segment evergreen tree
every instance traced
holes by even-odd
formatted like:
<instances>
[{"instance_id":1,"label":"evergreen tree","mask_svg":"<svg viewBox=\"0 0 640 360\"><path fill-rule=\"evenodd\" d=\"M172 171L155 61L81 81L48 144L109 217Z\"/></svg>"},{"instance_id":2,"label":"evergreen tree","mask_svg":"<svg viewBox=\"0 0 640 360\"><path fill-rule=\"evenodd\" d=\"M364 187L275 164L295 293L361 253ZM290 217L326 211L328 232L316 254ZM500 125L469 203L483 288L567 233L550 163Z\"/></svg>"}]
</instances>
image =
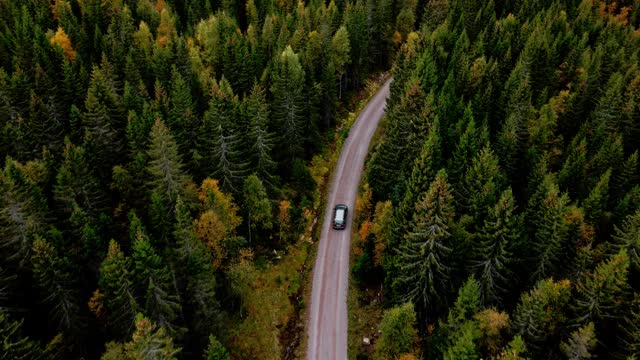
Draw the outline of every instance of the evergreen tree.
<instances>
[{"instance_id":1,"label":"evergreen tree","mask_svg":"<svg viewBox=\"0 0 640 360\"><path fill-rule=\"evenodd\" d=\"M183 170L182 160L177 147L169 130L160 119L156 119L150 134L150 146L148 152L149 160L147 170L152 179L149 182L153 193L157 194L164 203L166 207L166 212L169 213L173 211L173 206L178 196L184 193L185 187L190 180Z\"/></svg>"},{"instance_id":2,"label":"evergreen tree","mask_svg":"<svg viewBox=\"0 0 640 360\"><path fill-rule=\"evenodd\" d=\"M201 129L201 137L202 141L200 153L206 163L202 165L210 171L207 175L219 179L223 188L227 190L236 189L236 185L246 176L246 167L249 162L242 159L243 155L241 148L243 139L239 137L239 132L247 130L238 124L237 111L237 98L234 97L229 84L223 79L218 87L214 87L214 96L205 115Z\"/></svg>"},{"instance_id":3,"label":"evergreen tree","mask_svg":"<svg viewBox=\"0 0 640 360\"><path fill-rule=\"evenodd\" d=\"M149 241L144 233L138 232L137 237L133 244L132 253L133 270L132 275L141 298L144 299L146 312L164 328L172 334L176 335L180 335L183 330L177 324L182 311L179 297L176 293L174 280L171 272Z\"/></svg>"},{"instance_id":4,"label":"evergreen tree","mask_svg":"<svg viewBox=\"0 0 640 360\"><path fill-rule=\"evenodd\" d=\"M629 261L632 269L637 272L640 272L640 209L633 214L626 217L622 226L622 228L615 227L615 234L613 237L618 247L625 249L629 257Z\"/></svg>"},{"instance_id":5,"label":"evergreen tree","mask_svg":"<svg viewBox=\"0 0 640 360\"><path fill-rule=\"evenodd\" d=\"M33 243L33 256L32 260L34 277L43 297L43 302L47 304L50 310L51 320L55 322L57 328L62 331L71 333L76 332L76 334L81 333L83 325L80 321L80 307L78 303L78 295L75 290L75 286L70 269L71 263L65 258L59 256L53 246L45 240L41 238L36 238Z\"/></svg>"},{"instance_id":6,"label":"evergreen tree","mask_svg":"<svg viewBox=\"0 0 640 360\"><path fill-rule=\"evenodd\" d=\"M177 360L176 355L180 354L181 349L174 346L173 339L166 334L165 328L157 326L141 314L138 314L135 323L136 329L132 336L132 341L123 344L113 342L107 343L106 350L100 359L105 360L113 360L117 359L130 360L147 359L170 360Z\"/></svg>"},{"instance_id":7,"label":"evergreen tree","mask_svg":"<svg viewBox=\"0 0 640 360\"><path fill-rule=\"evenodd\" d=\"M487 210L494 206L498 199L498 195L502 188L505 181L498 164L498 160L490 148L484 147L473 159L471 165L464 178L461 192L463 200L462 202L468 205L469 212L473 217L476 228L480 228L485 221L487 214Z\"/></svg>"},{"instance_id":8,"label":"evergreen tree","mask_svg":"<svg viewBox=\"0 0 640 360\"><path fill-rule=\"evenodd\" d=\"M0 350L3 359L38 359L42 354L42 350L37 342L23 335L23 326L24 320L18 321L12 321L7 313L3 311L0 311L0 337L1 341Z\"/></svg>"},{"instance_id":9,"label":"evergreen tree","mask_svg":"<svg viewBox=\"0 0 640 360\"><path fill-rule=\"evenodd\" d=\"M206 351L204 358L206 360L231 360L231 357L225 347L217 340L215 336L209 336L209 344Z\"/></svg>"},{"instance_id":10,"label":"evergreen tree","mask_svg":"<svg viewBox=\"0 0 640 360\"><path fill-rule=\"evenodd\" d=\"M100 290L104 297L104 306L106 310L107 324L111 331L118 337L126 336L132 332L135 324L135 319L139 306L134 291L131 274L130 265L130 261L121 250L117 242L111 240L106 258L102 261L98 282Z\"/></svg>"},{"instance_id":11,"label":"evergreen tree","mask_svg":"<svg viewBox=\"0 0 640 360\"><path fill-rule=\"evenodd\" d=\"M554 273L558 266L561 258L567 234L567 226L564 219L567 209L568 197L564 194L560 193L552 175L545 175L537 190L529 200L528 212L527 216L529 224L530 233L530 240L534 250L533 259L532 279L541 279Z\"/></svg>"},{"instance_id":12,"label":"evergreen tree","mask_svg":"<svg viewBox=\"0 0 640 360\"><path fill-rule=\"evenodd\" d=\"M92 172L87 159L86 153L83 147L73 145L67 139L63 155L64 159L60 169L56 177L56 184L54 187L54 196L62 208L64 212L68 214L72 212L75 205L79 207L90 216L96 216L101 212L106 210L106 200L104 194L100 188L100 184Z\"/></svg>"},{"instance_id":13,"label":"evergreen tree","mask_svg":"<svg viewBox=\"0 0 640 360\"><path fill-rule=\"evenodd\" d=\"M171 87L169 93L169 111L167 119L168 126L172 129L182 154L189 154L196 144L197 139L198 121L193 100L191 94L191 90L188 83L183 77L178 70L174 67L171 74Z\"/></svg>"},{"instance_id":14,"label":"evergreen tree","mask_svg":"<svg viewBox=\"0 0 640 360\"><path fill-rule=\"evenodd\" d=\"M598 182L584 202L583 205L585 209L586 219L597 227L599 226L602 219L607 208L609 193L609 182L611 174L611 170L609 169L601 176Z\"/></svg>"},{"instance_id":15,"label":"evergreen tree","mask_svg":"<svg viewBox=\"0 0 640 360\"><path fill-rule=\"evenodd\" d=\"M577 321L581 324L585 324L591 321L598 321L604 319L619 319L621 311L621 304L625 294L628 289L627 276L629 264L629 256L624 248L619 253L615 255L608 260L600 263L593 272L589 274L577 284L577 294L575 306L575 310L577 317Z\"/></svg>"},{"instance_id":16,"label":"evergreen tree","mask_svg":"<svg viewBox=\"0 0 640 360\"><path fill-rule=\"evenodd\" d=\"M412 300L416 302L418 310L425 318L429 318L432 310L442 304L448 291L449 269L446 264L447 259L451 251L450 236L450 228L454 216L453 199L447 179L446 171L440 170L427 193L416 205L416 212L413 219L411 231L405 235L405 238L398 251L398 264L399 270L394 285L404 290L396 292L404 298Z\"/></svg>"},{"instance_id":17,"label":"evergreen tree","mask_svg":"<svg viewBox=\"0 0 640 360\"><path fill-rule=\"evenodd\" d=\"M484 303L500 303L501 296L507 289L508 285L513 278L509 269L514 260L511 250L518 239L521 224L520 217L515 214L516 206L511 190L507 189L501 195L494 207L489 209L489 214L480 233L478 241L478 253L474 261L482 297Z\"/></svg>"},{"instance_id":18,"label":"evergreen tree","mask_svg":"<svg viewBox=\"0 0 640 360\"><path fill-rule=\"evenodd\" d=\"M592 322L571 333L571 336L568 341L561 344L561 350L569 360L580 360L593 358L591 353L597 342L594 330L594 323Z\"/></svg>"},{"instance_id":19,"label":"evergreen tree","mask_svg":"<svg viewBox=\"0 0 640 360\"><path fill-rule=\"evenodd\" d=\"M115 159L119 158L123 147L120 131L124 125L124 113L121 96L114 91L117 86L110 77L109 70L94 68L91 77L91 84L87 92L85 103L86 111L83 116L83 125L85 129L85 146L92 156L92 160L99 164L98 171L101 175L110 172Z\"/></svg>"},{"instance_id":20,"label":"evergreen tree","mask_svg":"<svg viewBox=\"0 0 640 360\"><path fill-rule=\"evenodd\" d=\"M251 146L250 150L251 158L251 168L260 179L264 182L270 183L273 179L276 164L272 159L272 154L274 143L274 138L268 127L270 114L265 92L259 85L255 85L247 98L245 98L246 115L249 119L249 134L248 138Z\"/></svg>"},{"instance_id":21,"label":"evergreen tree","mask_svg":"<svg viewBox=\"0 0 640 360\"><path fill-rule=\"evenodd\" d=\"M46 229L47 206L41 190L23 171L20 164L7 156L4 169L0 177L0 215L0 246L3 262L19 266L27 265L32 249L32 243L35 237Z\"/></svg>"},{"instance_id":22,"label":"evergreen tree","mask_svg":"<svg viewBox=\"0 0 640 360\"><path fill-rule=\"evenodd\" d=\"M195 330L191 336L203 347L210 332L219 325L220 311L216 291L217 285L211 258L204 245L195 235L193 231L193 221L184 202L179 198L176 204L176 221L174 235L176 242L175 252L177 260L176 264L179 287L182 289L183 299L187 299L187 305L184 309L190 319L191 329Z\"/></svg>"},{"instance_id":23,"label":"evergreen tree","mask_svg":"<svg viewBox=\"0 0 640 360\"><path fill-rule=\"evenodd\" d=\"M271 91L274 97L273 108L273 119L276 124L280 151L282 158L288 161L303 157L303 145L306 139L304 134L305 124L304 88L305 78L305 74L299 61L297 54L293 52L292 48L288 46L277 59L275 71L273 73Z\"/></svg>"},{"instance_id":24,"label":"evergreen tree","mask_svg":"<svg viewBox=\"0 0 640 360\"><path fill-rule=\"evenodd\" d=\"M528 349L532 355L543 358L547 357L553 350L552 343L557 340L561 325L565 318L565 308L569 301L570 295L570 284L568 280L555 281L551 279L539 281L534 289L528 292L523 293L513 315L512 327L516 335L520 336L524 339Z\"/></svg>"},{"instance_id":25,"label":"evergreen tree","mask_svg":"<svg viewBox=\"0 0 640 360\"><path fill-rule=\"evenodd\" d=\"M252 230L262 229L263 230L270 230L273 226L271 204L263 184L256 175L251 175L245 179L243 187L243 203L248 213L247 217L249 225L249 240L251 243L251 236Z\"/></svg>"}]
</instances>

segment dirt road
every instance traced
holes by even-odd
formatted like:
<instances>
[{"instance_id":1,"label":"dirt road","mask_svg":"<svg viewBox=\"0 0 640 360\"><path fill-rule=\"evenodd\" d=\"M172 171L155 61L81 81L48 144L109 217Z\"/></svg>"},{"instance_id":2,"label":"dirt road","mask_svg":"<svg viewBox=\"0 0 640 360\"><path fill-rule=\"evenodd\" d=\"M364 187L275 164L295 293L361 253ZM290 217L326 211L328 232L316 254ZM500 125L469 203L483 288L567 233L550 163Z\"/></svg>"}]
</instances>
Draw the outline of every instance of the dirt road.
<instances>
[{"instance_id":1,"label":"dirt road","mask_svg":"<svg viewBox=\"0 0 640 360\"><path fill-rule=\"evenodd\" d=\"M307 358L311 360L347 360L347 300L349 268L350 235L355 201L367 151L372 137L385 110L386 99L389 94L389 79L360 113L352 127L343 148L334 173L323 224L314 270L308 330L308 340ZM350 209L345 230L335 230L331 227L333 208L338 203L346 204Z\"/></svg>"}]
</instances>

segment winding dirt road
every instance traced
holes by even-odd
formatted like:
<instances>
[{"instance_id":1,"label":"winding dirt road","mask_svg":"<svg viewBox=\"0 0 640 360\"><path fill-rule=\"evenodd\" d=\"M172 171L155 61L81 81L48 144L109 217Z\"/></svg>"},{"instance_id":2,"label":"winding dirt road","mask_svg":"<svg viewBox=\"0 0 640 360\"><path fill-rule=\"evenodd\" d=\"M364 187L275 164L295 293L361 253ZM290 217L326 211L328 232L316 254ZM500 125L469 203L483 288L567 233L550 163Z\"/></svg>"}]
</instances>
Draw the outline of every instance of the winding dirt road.
<instances>
[{"instance_id":1,"label":"winding dirt road","mask_svg":"<svg viewBox=\"0 0 640 360\"><path fill-rule=\"evenodd\" d=\"M348 287L350 239L354 205L365 160L370 142L380 120L384 115L386 100L389 95L389 85L391 80L388 80L360 113L352 127L346 140L334 173L323 224L314 270L308 330L308 340L307 359L312 360L347 360L347 293ZM350 209L345 230L335 230L331 227L334 206L339 203L346 204Z\"/></svg>"}]
</instances>

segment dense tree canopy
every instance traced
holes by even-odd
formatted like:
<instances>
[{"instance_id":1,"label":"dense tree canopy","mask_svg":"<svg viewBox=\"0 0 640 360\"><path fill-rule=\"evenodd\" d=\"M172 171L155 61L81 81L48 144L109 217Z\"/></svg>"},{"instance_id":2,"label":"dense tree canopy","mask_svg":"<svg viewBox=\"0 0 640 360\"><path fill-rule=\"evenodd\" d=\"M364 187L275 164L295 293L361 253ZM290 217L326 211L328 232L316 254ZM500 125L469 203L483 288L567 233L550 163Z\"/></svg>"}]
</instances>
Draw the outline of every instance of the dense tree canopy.
<instances>
[{"instance_id":1,"label":"dense tree canopy","mask_svg":"<svg viewBox=\"0 0 640 360\"><path fill-rule=\"evenodd\" d=\"M640 147L638 95L640 40L640 1L579 0L507 1L427 0L425 5L402 1L395 38L406 39L397 53L387 110L385 130L367 164L367 178L379 207L384 204L393 210L393 232L375 252L384 262L370 265L369 276L383 280L389 307L413 300L416 312L427 320L418 324L426 357L451 359L504 358L560 359L619 358L637 357L637 326L630 324L637 319L638 275L638 151ZM463 294L474 293L474 308L452 324ZM475 291L471 292L468 277L472 276Z\"/></svg>"},{"instance_id":2,"label":"dense tree canopy","mask_svg":"<svg viewBox=\"0 0 640 360\"><path fill-rule=\"evenodd\" d=\"M334 139L336 120L351 109L364 82L375 72L387 70L393 58L394 1L386 0L311 2L278 1L110 0L0 1L0 156L4 162L0 174L0 318L5 358L34 358L36 353L52 358L156 359L228 359L235 355L226 327L245 315L228 271L245 254L255 254L261 261L275 250L285 250L304 228L303 215L311 209L316 183L306 167Z\"/></svg>"}]
</instances>

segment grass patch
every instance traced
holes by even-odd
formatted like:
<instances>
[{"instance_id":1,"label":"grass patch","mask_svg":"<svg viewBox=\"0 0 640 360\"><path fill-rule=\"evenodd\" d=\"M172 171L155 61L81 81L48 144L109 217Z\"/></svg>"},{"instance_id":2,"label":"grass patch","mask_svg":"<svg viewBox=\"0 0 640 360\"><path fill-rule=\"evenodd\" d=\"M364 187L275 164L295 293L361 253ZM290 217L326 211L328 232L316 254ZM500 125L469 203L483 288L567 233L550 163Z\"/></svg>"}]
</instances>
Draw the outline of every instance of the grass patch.
<instances>
[{"instance_id":1,"label":"grass patch","mask_svg":"<svg viewBox=\"0 0 640 360\"><path fill-rule=\"evenodd\" d=\"M378 326L382 318L383 310L382 304L378 300L377 289L361 289L351 275L348 297L348 356L350 360L363 359L373 359L373 345L378 335ZM364 336L370 340L371 345L365 345L363 341Z\"/></svg>"},{"instance_id":2,"label":"grass patch","mask_svg":"<svg viewBox=\"0 0 640 360\"><path fill-rule=\"evenodd\" d=\"M231 319L229 330L230 342L230 348L233 358L244 359L281 359L283 351L279 337L281 332L295 313L295 307L289 298L298 292L301 282L301 273L304 269L310 247L309 243L305 241L301 241L288 247L286 254L281 254L281 261L264 261L259 268L250 260L243 261L233 270L240 284L240 291L243 301L243 316Z\"/></svg>"}]
</instances>

